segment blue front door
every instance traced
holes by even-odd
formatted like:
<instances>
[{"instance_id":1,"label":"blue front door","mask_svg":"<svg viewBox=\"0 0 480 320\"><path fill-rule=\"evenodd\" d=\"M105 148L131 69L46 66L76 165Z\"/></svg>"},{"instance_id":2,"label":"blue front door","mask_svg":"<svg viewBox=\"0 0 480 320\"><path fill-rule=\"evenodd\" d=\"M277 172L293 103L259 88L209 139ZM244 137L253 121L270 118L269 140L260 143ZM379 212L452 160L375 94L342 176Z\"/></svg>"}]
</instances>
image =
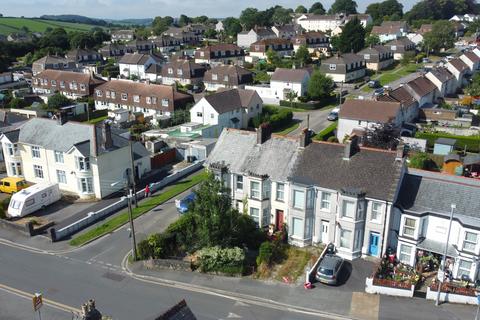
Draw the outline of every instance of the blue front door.
<instances>
[{"instance_id":1,"label":"blue front door","mask_svg":"<svg viewBox=\"0 0 480 320\"><path fill-rule=\"evenodd\" d=\"M370 240L369 253L370 255L377 256L378 254L378 250L379 238L380 238L379 234L375 233L370 233Z\"/></svg>"}]
</instances>

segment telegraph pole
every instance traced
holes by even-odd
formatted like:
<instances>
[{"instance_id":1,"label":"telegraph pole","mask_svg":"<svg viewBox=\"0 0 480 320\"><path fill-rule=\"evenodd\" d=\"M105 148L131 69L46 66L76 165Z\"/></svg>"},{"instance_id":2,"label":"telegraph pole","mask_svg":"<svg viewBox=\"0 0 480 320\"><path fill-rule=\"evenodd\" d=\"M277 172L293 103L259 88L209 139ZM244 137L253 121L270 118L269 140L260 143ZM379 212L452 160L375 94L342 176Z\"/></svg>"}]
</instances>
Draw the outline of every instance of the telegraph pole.
<instances>
[{"instance_id":1,"label":"telegraph pole","mask_svg":"<svg viewBox=\"0 0 480 320\"><path fill-rule=\"evenodd\" d=\"M128 184L126 184L127 192L128 192L127 196L128 208L129 220L131 233L132 245L132 253L133 261L137 261L137 255L136 242L134 224L132 210L132 206L131 202L132 196L132 189L128 189Z\"/></svg>"},{"instance_id":2,"label":"telegraph pole","mask_svg":"<svg viewBox=\"0 0 480 320\"><path fill-rule=\"evenodd\" d=\"M136 192L135 175L134 155L133 149L133 145L131 139L129 139L130 154L131 160L131 169L132 173L131 178L131 183L133 191L133 193L135 208L138 208L138 204Z\"/></svg>"}]
</instances>

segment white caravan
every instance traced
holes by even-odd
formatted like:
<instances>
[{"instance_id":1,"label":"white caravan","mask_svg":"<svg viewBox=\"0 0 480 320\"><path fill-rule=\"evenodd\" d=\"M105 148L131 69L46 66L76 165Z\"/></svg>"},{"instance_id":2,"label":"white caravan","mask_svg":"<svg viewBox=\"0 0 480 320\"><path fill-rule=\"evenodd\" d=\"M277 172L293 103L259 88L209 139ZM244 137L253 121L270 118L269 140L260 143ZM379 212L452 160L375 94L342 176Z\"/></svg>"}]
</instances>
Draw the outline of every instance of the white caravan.
<instances>
[{"instance_id":1,"label":"white caravan","mask_svg":"<svg viewBox=\"0 0 480 320\"><path fill-rule=\"evenodd\" d=\"M23 217L47 206L61 199L61 195L58 184L36 184L20 191L14 194L11 198L7 215L9 217Z\"/></svg>"}]
</instances>

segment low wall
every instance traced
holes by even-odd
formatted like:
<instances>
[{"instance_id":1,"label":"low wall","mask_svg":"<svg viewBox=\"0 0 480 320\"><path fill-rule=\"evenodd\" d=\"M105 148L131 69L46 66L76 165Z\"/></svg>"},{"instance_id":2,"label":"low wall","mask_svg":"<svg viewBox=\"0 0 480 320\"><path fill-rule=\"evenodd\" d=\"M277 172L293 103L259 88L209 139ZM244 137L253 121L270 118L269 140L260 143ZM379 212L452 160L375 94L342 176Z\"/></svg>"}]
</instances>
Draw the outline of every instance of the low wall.
<instances>
[{"instance_id":1,"label":"low wall","mask_svg":"<svg viewBox=\"0 0 480 320\"><path fill-rule=\"evenodd\" d=\"M320 256L314 264L306 273L306 283L310 282L310 283L314 281L315 279L315 274L317 270L318 266L320 262L323 258L326 253L326 252L328 245L324 247L324 249L320 255Z\"/></svg>"},{"instance_id":2,"label":"low wall","mask_svg":"<svg viewBox=\"0 0 480 320\"><path fill-rule=\"evenodd\" d=\"M9 229L21 232L29 236L30 236L29 228L28 228L27 224L17 224L10 221L4 219L0 219L0 227Z\"/></svg>"},{"instance_id":3,"label":"low wall","mask_svg":"<svg viewBox=\"0 0 480 320\"><path fill-rule=\"evenodd\" d=\"M89 226L122 209L128 206L127 197L122 197L120 200L95 212L90 212L83 218L61 229L57 230L53 228L50 229L50 235L53 242L61 240ZM200 160L187 167L177 171L158 182L150 184L150 189L152 193L156 192L167 185L180 179L204 167L203 166L204 160ZM136 192L136 198L139 200L145 197L145 191L143 189Z\"/></svg>"},{"instance_id":4,"label":"low wall","mask_svg":"<svg viewBox=\"0 0 480 320\"><path fill-rule=\"evenodd\" d=\"M478 304L476 296L471 296L459 294L455 294L447 292L442 292L441 291L439 300L443 302L459 303L463 304L467 304L476 305ZM429 286L427 289L426 299L431 300L436 300L437 294L437 290L432 290Z\"/></svg>"},{"instance_id":5,"label":"low wall","mask_svg":"<svg viewBox=\"0 0 480 320\"><path fill-rule=\"evenodd\" d=\"M191 264L191 262L177 259L151 259L143 262L145 268L148 269L162 269L175 270L188 271L192 271Z\"/></svg>"},{"instance_id":6,"label":"low wall","mask_svg":"<svg viewBox=\"0 0 480 320\"><path fill-rule=\"evenodd\" d=\"M393 296L409 297L412 298L414 294L415 286L411 285L410 289L399 288L395 288L386 286L376 285L373 284L374 280L373 278L368 278L367 276L366 280L365 284L366 284L365 290L367 293L374 294L383 294Z\"/></svg>"}]
</instances>

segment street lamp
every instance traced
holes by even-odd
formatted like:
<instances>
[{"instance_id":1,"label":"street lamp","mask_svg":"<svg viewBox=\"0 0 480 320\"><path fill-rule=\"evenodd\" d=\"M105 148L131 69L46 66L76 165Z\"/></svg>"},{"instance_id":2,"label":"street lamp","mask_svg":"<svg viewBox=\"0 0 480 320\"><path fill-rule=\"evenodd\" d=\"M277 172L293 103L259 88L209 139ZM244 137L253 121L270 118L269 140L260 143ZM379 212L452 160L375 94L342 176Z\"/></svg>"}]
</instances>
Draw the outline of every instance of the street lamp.
<instances>
[{"instance_id":1,"label":"street lamp","mask_svg":"<svg viewBox=\"0 0 480 320\"><path fill-rule=\"evenodd\" d=\"M443 282L445 277L446 263L446 259L448 248L449 239L450 235L453 217L454 210L456 209L456 204L451 203L451 209L448 229L447 236L444 253L441 266L442 270L442 273L439 272L437 276L437 280L439 281L436 300L435 305L438 306L439 304L440 295L441 291L441 286Z\"/></svg>"},{"instance_id":2,"label":"street lamp","mask_svg":"<svg viewBox=\"0 0 480 320\"><path fill-rule=\"evenodd\" d=\"M132 211L132 207L131 200L133 195L132 191L133 190L128 188L128 173L127 171L127 176L125 180L123 181L118 181L110 184L113 187L123 182L124 182L125 186L125 189L127 196L128 211L132 243L132 252L133 260L136 261L137 257L137 253L136 242L134 224Z\"/></svg>"}]
</instances>

